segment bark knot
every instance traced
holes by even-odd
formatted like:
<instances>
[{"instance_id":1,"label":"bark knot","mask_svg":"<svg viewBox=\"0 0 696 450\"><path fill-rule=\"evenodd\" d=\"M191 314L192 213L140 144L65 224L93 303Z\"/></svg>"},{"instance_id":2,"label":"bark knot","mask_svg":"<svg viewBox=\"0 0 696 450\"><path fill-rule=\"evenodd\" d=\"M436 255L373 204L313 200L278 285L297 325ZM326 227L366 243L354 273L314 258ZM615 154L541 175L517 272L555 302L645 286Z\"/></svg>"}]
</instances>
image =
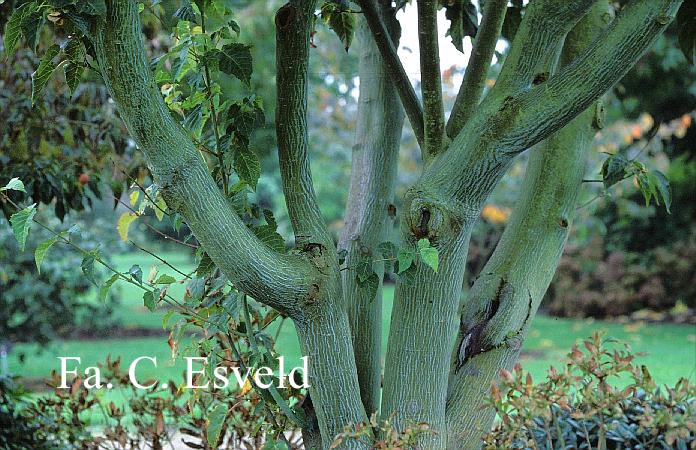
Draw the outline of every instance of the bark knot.
<instances>
[{"instance_id":1,"label":"bark knot","mask_svg":"<svg viewBox=\"0 0 696 450\"><path fill-rule=\"evenodd\" d=\"M543 72L538 74L534 77L532 84L534 85L538 85L543 83L547 81L549 77L549 73L547 72Z\"/></svg>"},{"instance_id":2,"label":"bark knot","mask_svg":"<svg viewBox=\"0 0 696 450\"><path fill-rule=\"evenodd\" d=\"M434 242L443 231L442 228L444 221L444 214L440 206L430 201L420 198L416 198L412 202L408 212L408 216L409 232L415 240L426 238Z\"/></svg>"},{"instance_id":3,"label":"bark knot","mask_svg":"<svg viewBox=\"0 0 696 450\"><path fill-rule=\"evenodd\" d=\"M482 308L470 322L463 319L460 326L462 330L463 336L459 345L457 360L455 367L455 372L457 372L469 361L476 356L483 353L492 350L498 346L489 342L490 339L486 332L487 326L496 315L505 299L512 297L512 287L504 277L500 277L497 285L490 299L484 304ZM486 291L492 287L489 283L485 283L482 294L486 297Z\"/></svg>"},{"instance_id":4,"label":"bark knot","mask_svg":"<svg viewBox=\"0 0 696 450\"><path fill-rule=\"evenodd\" d=\"M294 21L296 16L296 11L294 7L290 4L286 4L279 9L276 14L275 18L275 22L278 29L283 30L287 29Z\"/></svg>"}]
</instances>

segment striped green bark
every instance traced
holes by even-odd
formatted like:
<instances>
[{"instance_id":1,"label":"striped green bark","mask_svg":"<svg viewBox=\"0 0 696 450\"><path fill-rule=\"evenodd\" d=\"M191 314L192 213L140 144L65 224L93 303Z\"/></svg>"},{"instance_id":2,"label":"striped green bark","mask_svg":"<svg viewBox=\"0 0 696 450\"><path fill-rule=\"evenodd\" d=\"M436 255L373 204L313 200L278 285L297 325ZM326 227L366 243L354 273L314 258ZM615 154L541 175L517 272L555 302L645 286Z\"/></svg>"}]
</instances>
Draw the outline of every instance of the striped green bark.
<instances>
[{"instance_id":1,"label":"striped green bark","mask_svg":"<svg viewBox=\"0 0 696 450\"><path fill-rule=\"evenodd\" d=\"M585 153L592 135L593 104L624 75L672 20L683 0L632 0L595 40L590 18L575 26L593 5L602 5L603 0L532 0L497 84L466 121L446 149L439 142L444 139L436 55L424 56L424 92L432 91L423 113L394 55L394 44L380 29L396 30L388 0L380 0L378 9L362 1L374 43L362 26L361 93L346 224L340 245L349 251L349 265L365 253L374 255L388 224L403 113L397 98L406 99L410 122L424 125L425 154L430 159L417 183L406 193L401 214L401 245L409 247L425 237L440 251L440 270L436 273L420 262L397 285L382 393L381 415L401 431L412 422L427 422L434 432L423 435L418 449L477 448L479 424L485 429L492 415L476 408L499 367L510 367L554 271L568 231ZM292 0L276 15L278 72L277 134L284 192L299 251L291 256L271 251L250 232L211 178L206 164L183 129L172 118L152 77L143 44L136 0L108 0L107 19L95 25L90 36L97 56L98 68L132 136L142 150L169 206L181 213L214 262L242 291L290 316L295 322L303 355L309 356L311 416L317 419L304 430L316 447L327 448L344 427L366 421L369 413L379 410L379 345L381 310L379 294L374 298L357 285L351 271L340 271L336 249L320 213L309 169L307 129L307 63L315 0ZM545 143L533 150L523 193L502 240L459 314L460 295L469 238L482 206L516 155L546 139ZM424 49L438 49L433 36L433 1L420 1ZM565 44L569 61L557 73L547 76ZM369 448L368 443L347 440L341 448ZM492 29L499 28L500 15L491 13Z\"/></svg>"}]
</instances>

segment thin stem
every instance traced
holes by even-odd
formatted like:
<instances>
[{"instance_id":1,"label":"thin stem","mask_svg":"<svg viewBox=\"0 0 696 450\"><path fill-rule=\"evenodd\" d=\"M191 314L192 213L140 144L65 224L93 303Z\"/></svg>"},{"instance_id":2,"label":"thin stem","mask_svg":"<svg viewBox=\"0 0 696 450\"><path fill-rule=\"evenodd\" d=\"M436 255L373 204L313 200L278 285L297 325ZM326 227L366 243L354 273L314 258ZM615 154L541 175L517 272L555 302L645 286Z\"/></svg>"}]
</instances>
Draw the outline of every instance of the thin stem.
<instances>
[{"instance_id":1,"label":"thin stem","mask_svg":"<svg viewBox=\"0 0 696 450\"><path fill-rule=\"evenodd\" d=\"M209 67L207 62L207 58L204 58L203 64L204 70L204 75L203 79L207 92L213 127L216 141L216 152L220 166L220 173L222 178L223 190L226 197L228 196L228 177L224 163L224 158L220 143L221 141L218 126L218 122L217 113L212 95L211 86L211 77ZM206 1L205 0L201 2L201 29L204 36L204 53L207 53L207 42L205 38L206 37L205 8Z\"/></svg>"},{"instance_id":2,"label":"thin stem","mask_svg":"<svg viewBox=\"0 0 696 450\"><path fill-rule=\"evenodd\" d=\"M137 248L142 251L152 256L164 264L172 269L179 274L188 279L192 278L187 274L178 269L170 263L151 251L144 248L135 243L133 240L129 240L129 243Z\"/></svg>"},{"instance_id":3,"label":"thin stem","mask_svg":"<svg viewBox=\"0 0 696 450\"><path fill-rule=\"evenodd\" d=\"M274 341L276 341L276 343L278 339L283 326L286 320L286 317L282 317L281 320L281 321L275 334Z\"/></svg>"},{"instance_id":4,"label":"thin stem","mask_svg":"<svg viewBox=\"0 0 696 450\"><path fill-rule=\"evenodd\" d=\"M178 308L182 314L191 316L206 323L215 325L215 323L199 315L194 311L188 308L166 292L166 289L162 291L158 288L151 284L146 282L137 282L116 269L98 255L95 255L94 260L99 263L112 273L119 276L119 279L135 286L146 292L155 293L165 293L159 299L173 307ZM33 222L40 226L62 242L72 247L83 254L90 254L89 250L83 248L66 237L61 233L57 232L48 226L44 224L35 218L32 218ZM3 200L8 202L18 210L22 209L18 205L3 193Z\"/></svg>"},{"instance_id":5,"label":"thin stem","mask_svg":"<svg viewBox=\"0 0 696 450\"><path fill-rule=\"evenodd\" d=\"M264 400L264 408L267 418L275 429L279 430L279 438L290 448L292 448L279 425L273 413L269 408L267 399L269 393L257 386L253 377L249 377L250 383L252 386ZM230 341L230 346L236 357L242 370L247 374L248 368L236 346L234 340L229 336L227 337Z\"/></svg>"},{"instance_id":6,"label":"thin stem","mask_svg":"<svg viewBox=\"0 0 696 450\"><path fill-rule=\"evenodd\" d=\"M286 401L282 398L273 385L271 385L266 389L262 390L267 396L268 392L276 403L283 411L297 426L301 427L303 426L303 422L290 408ZM247 337L252 353L259 354L258 346L256 341L256 337L253 329L253 325L250 317L247 296L243 294L242 298L243 306L243 319L246 327Z\"/></svg>"},{"instance_id":7,"label":"thin stem","mask_svg":"<svg viewBox=\"0 0 696 450\"><path fill-rule=\"evenodd\" d=\"M420 55L421 85L421 91L423 99L424 117L424 135L425 147L422 153L425 161L442 151L444 132L444 110L443 106L437 28L437 11L439 2L434 0L417 0L418 16L418 32Z\"/></svg>"},{"instance_id":8,"label":"thin stem","mask_svg":"<svg viewBox=\"0 0 696 450\"><path fill-rule=\"evenodd\" d=\"M479 28L467 66L466 71L447 124L447 135L453 140L473 114L483 92L487 75L506 13L508 0L488 0L485 5L480 28Z\"/></svg>"},{"instance_id":9,"label":"thin stem","mask_svg":"<svg viewBox=\"0 0 696 450\"><path fill-rule=\"evenodd\" d=\"M141 222L148 228L165 239L170 240L175 243L197 250L199 246L192 244L187 243L178 239L172 237L162 232L146 222ZM141 215L128 204L124 202L119 198L112 196L113 198L130 211L135 214Z\"/></svg>"}]
</instances>

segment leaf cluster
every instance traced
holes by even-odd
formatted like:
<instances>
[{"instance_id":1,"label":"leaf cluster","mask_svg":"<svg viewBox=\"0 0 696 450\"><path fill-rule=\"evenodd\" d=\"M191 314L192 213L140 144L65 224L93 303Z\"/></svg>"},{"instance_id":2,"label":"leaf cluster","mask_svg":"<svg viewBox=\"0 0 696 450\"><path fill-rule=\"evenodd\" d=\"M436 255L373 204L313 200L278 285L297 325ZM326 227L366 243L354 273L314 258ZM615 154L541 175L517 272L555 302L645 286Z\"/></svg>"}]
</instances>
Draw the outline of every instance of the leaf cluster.
<instances>
[{"instance_id":1,"label":"leaf cluster","mask_svg":"<svg viewBox=\"0 0 696 450\"><path fill-rule=\"evenodd\" d=\"M694 448L696 440L696 389L685 378L678 381L675 386L658 389L647 367L635 365L635 356L626 345L624 349L616 348L616 342L598 332L582 343L584 351L576 344L568 355L567 365L561 371L551 366L545 381L535 384L530 374L517 365L512 372L502 369L500 382L492 386L490 403L502 420L495 429L484 438L486 448L507 448L558 449L569 448L588 449L617 449L624 448L651 449ZM621 387L621 380L627 380L628 384Z\"/></svg>"}]
</instances>

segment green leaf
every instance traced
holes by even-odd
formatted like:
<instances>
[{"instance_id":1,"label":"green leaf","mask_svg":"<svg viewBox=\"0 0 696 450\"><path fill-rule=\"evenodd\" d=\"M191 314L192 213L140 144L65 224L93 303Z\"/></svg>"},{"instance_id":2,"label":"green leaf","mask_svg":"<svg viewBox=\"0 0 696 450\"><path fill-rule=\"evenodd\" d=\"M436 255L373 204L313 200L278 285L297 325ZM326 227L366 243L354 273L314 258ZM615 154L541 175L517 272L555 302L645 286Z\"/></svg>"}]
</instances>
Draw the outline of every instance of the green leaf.
<instances>
[{"instance_id":1,"label":"green leaf","mask_svg":"<svg viewBox=\"0 0 696 450\"><path fill-rule=\"evenodd\" d=\"M288 450L288 448L286 444L282 441L278 440L268 440L264 445L261 450Z\"/></svg>"},{"instance_id":2,"label":"green leaf","mask_svg":"<svg viewBox=\"0 0 696 450\"><path fill-rule=\"evenodd\" d=\"M251 149L240 147L235 154L234 163L234 168L239 177L255 190L261 174L261 167L260 162L256 154Z\"/></svg>"},{"instance_id":3,"label":"green leaf","mask_svg":"<svg viewBox=\"0 0 696 450\"><path fill-rule=\"evenodd\" d=\"M5 186L5 187L0 188L0 191L12 190L19 191L26 193L25 187L22 181L18 178L12 178Z\"/></svg>"},{"instance_id":4,"label":"green leaf","mask_svg":"<svg viewBox=\"0 0 696 450\"><path fill-rule=\"evenodd\" d=\"M153 283L159 285L163 284L167 285L175 283L177 281L176 278L166 274L163 274L159 276L159 278Z\"/></svg>"},{"instance_id":5,"label":"green leaf","mask_svg":"<svg viewBox=\"0 0 696 450\"><path fill-rule=\"evenodd\" d=\"M246 84L250 85L252 70L252 57L250 49L251 45L240 43L232 43L224 46L220 51L219 67L222 72L228 74L233 75Z\"/></svg>"},{"instance_id":6,"label":"green leaf","mask_svg":"<svg viewBox=\"0 0 696 450\"><path fill-rule=\"evenodd\" d=\"M124 212L119 218L117 222L117 230L122 241L127 242L128 240L128 234L129 228L133 221L135 221L138 217L137 213L128 212Z\"/></svg>"},{"instance_id":7,"label":"green leaf","mask_svg":"<svg viewBox=\"0 0 696 450\"><path fill-rule=\"evenodd\" d=\"M370 277L375 273L373 269L372 258L368 256L363 256L359 261L356 267L356 273L358 284L363 284Z\"/></svg>"},{"instance_id":8,"label":"green leaf","mask_svg":"<svg viewBox=\"0 0 696 450\"><path fill-rule=\"evenodd\" d=\"M201 260L196 270L196 275L199 277L203 277L208 275L212 273L215 269L215 265L212 260L207 253L202 253Z\"/></svg>"},{"instance_id":9,"label":"green leaf","mask_svg":"<svg viewBox=\"0 0 696 450\"><path fill-rule=\"evenodd\" d=\"M281 253L285 253L285 242L282 236L276 232L275 227L268 225L261 225L253 228L255 235L265 244L272 249L276 251Z\"/></svg>"},{"instance_id":10,"label":"green leaf","mask_svg":"<svg viewBox=\"0 0 696 450\"><path fill-rule=\"evenodd\" d=\"M156 308L157 301L159 300L159 296L160 290L156 289L152 291L146 291L143 296L143 301L144 305L149 311L154 312Z\"/></svg>"},{"instance_id":11,"label":"green leaf","mask_svg":"<svg viewBox=\"0 0 696 450\"><path fill-rule=\"evenodd\" d=\"M374 299L378 289L379 289L379 276L373 272L370 276L361 283L360 284L368 293L370 299Z\"/></svg>"},{"instance_id":12,"label":"green leaf","mask_svg":"<svg viewBox=\"0 0 696 450\"><path fill-rule=\"evenodd\" d=\"M605 189L607 189L625 178L627 168L631 161L630 161L621 154L618 154L609 156L602 166L601 173Z\"/></svg>"},{"instance_id":13,"label":"green leaf","mask_svg":"<svg viewBox=\"0 0 696 450\"><path fill-rule=\"evenodd\" d=\"M423 248L419 252L422 261L431 268L434 272L438 272L439 260L439 253L437 248L431 247Z\"/></svg>"},{"instance_id":14,"label":"green leaf","mask_svg":"<svg viewBox=\"0 0 696 450\"><path fill-rule=\"evenodd\" d=\"M45 20L42 11L38 10L38 5L36 9L24 17L21 24L22 32L29 48L33 51L35 51L38 44L38 32Z\"/></svg>"},{"instance_id":15,"label":"green leaf","mask_svg":"<svg viewBox=\"0 0 696 450\"><path fill-rule=\"evenodd\" d=\"M164 316L162 320L162 328L165 329L166 329L169 321L173 315L175 311L172 309L170 309Z\"/></svg>"},{"instance_id":16,"label":"green leaf","mask_svg":"<svg viewBox=\"0 0 696 450\"><path fill-rule=\"evenodd\" d=\"M128 270L127 274L131 276L133 280L134 280L140 284L142 284L142 270L140 266L138 265L132 265L130 269Z\"/></svg>"},{"instance_id":17,"label":"green leaf","mask_svg":"<svg viewBox=\"0 0 696 450\"><path fill-rule=\"evenodd\" d=\"M187 112L184 117L183 123L184 127L188 129L196 135L200 134L203 123L203 105L199 104Z\"/></svg>"},{"instance_id":18,"label":"green leaf","mask_svg":"<svg viewBox=\"0 0 696 450\"><path fill-rule=\"evenodd\" d=\"M682 5L677 15L678 33L679 45L687 60L691 65L696 65L696 2L692 1L685 1Z\"/></svg>"},{"instance_id":19,"label":"green leaf","mask_svg":"<svg viewBox=\"0 0 696 450\"><path fill-rule=\"evenodd\" d=\"M76 3L76 10L81 13L83 13L94 16L106 16L107 10L105 0L82 0L77 2Z\"/></svg>"},{"instance_id":20,"label":"green leaf","mask_svg":"<svg viewBox=\"0 0 696 450\"><path fill-rule=\"evenodd\" d=\"M206 435L207 443L214 448L218 448L218 444L225 420L229 411L226 404L223 403L218 405L208 414L207 421L207 431Z\"/></svg>"},{"instance_id":21,"label":"green leaf","mask_svg":"<svg viewBox=\"0 0 696 450\"><path fill-rule=\"evenodd\" d=\"M81 269L86 278L93 283L96 284L94 274L94 267L97 255L98 255L98 251L92 251L84 254L83 259L81 263Z\"/></svg>"},{"instance_id":22,"label":"green leaf","mask_svg":"<svg viewBox=\"0 0 696 450\"><path fill-rule=\"evenodd\" d=\"M85 65L85 59L86 53L82 41L76 37L73 37L67 44L65 47L64 52L67 58L67 63L64 68L66 80L69 89L72 95L75 91L81 80Z\"/></svg>"},{"instance_id":23,"label":"green leaf","mask_svg":"<svg viewBox=\"0 0 696 450\"><path fill-rule=\"evenodd\" d=\"M57 66L53 60L59 52L61 48L56 44L54 44L48 48L39 63L38 67L31 77L32 79L32 92L31 97L32 101L32 105L34 105L46 84L52 75Z\"/></svg>"},{"instance_id":24,"label":"green leaf","mask_svg":"<svg viewBox=\"0 0 696 450\"><path fill-rule=\"evenodd\" d=\"M263 214L267 224L273 228L275 231L277 228L277 222L274 216L272 211L268 209L263 209Z\"/></svg>"},{"instance_id":25,"label":"green leaf","mask_svg":"<svg viewBox=\"0 0 696 450\"><path fill-rule=\"evenodd\" d=\"M385 241L378 245L378 250L382 256L386 259L392 259L396 258L398 250L395 244L389 241Z\"/></svg>"},{"instance_id":26,"label":"green leaf","mask_svg":"<svg viewBox=\"0 0 696 450\"><path fill-rule=\"evenodd\" d=\"M173 16L178 19L185 21L194 22L196 17L195 13L192 6L190 2L186 2L183 6L179 7L174 13Z\"/></svg>"},{"instance_id":27,"label":"green leaf","mask_svg":"<svg viewBox=\"0 0 696 450\"><path fill-rule=\"evenodd\" d=\"M19 6L12 14L6 23L4 35L4 49L7 57L11 56L14 52L15 47L23 31L22 25L26 20L28 16L36 10L36 2L32 1Z\"/></svg>"},{"instance_id":28,"label":"green leaf","mask_svg":"<svg viewBox=\"0 0 696 450\"><path fill-rule=\"evenodd\" d=\"M14 214L10 218L13 233L20 247L20 251L24 251L27 237L28 236L33 218L36 213L36 203L33 204Z\"/></svg>"},{"instance_id":29,"label":"green leaf","mask_svg":"<svg viewBox=\"0 0 696 450\"><path fill-rule=\"evenodd\" d=\"M53 244L55 244L59 237L53 237L42 242L38 245L35 251L34 255L37 271L40 273L42 261L43 261L48 251Z\"/></svg>"},{"instance_id":30,"label":"green leaf","mask_svg":"<svg viewBox=\"0 0 696 450\"><path fill-rule=\"evenodd\" d=\"M666 176L662 172L655 170L650 172L653 179L653 184L656 185L658 191L664 203L666 211L671 214L671 206L672 200L670 183Z\"/></svg>"},{"instance_id":31,"label":"green leaf","mask_svg":"<svg viewBox=\"0 0 696 450\"><path fill-rule=\"evenodd\" d=\"M476 36L478 29L478 21L477 10L474 4L469 0L449 0L442 2L444 3L446 19L450 21L450 26L445 35L451 37L453 45L461 52L464 53L463 44L463 39L468 36L472 38Z\"/></svg>"},{"instance_id":32,"label":"green leaf","mask_svg":"<svg viewBox=\"0 0 696 450\"><path fill-rule=\"evenodd\" d=\"M417 249L420 250L425 249L430 247L430 241L426 238L422 238L417 241Z\"/></svg>"},{"instance_id":33,"label":"green leaf","mask_svg":"<svg viewBox=\"0 0 696 450\"><path fill-rule=\"evenodd\" d=\"M356 23L355 14L348 9L334 2L326 1L321 8L321 17L338 36L346 52L349 50L355 31Z\"/></svg>"},{"instance_id":34,"label":"green leaf","mask_svg":"<svg viewBox=\"0 0 696 450\"><path fill-rule=\"evenodd\" d=\"M644 197L646 206L648 206L652 197L655 196L657 199L657 193L656 188L653 184L652 186L650 178L645 172L640 172L636 174L636 179L638 183L639 188Z\"/></svg>"},{"instance_id":35,"label":"green leaf","mask_svg":"<svg viewBox=\"0 0 696 450\"><path fill-rule=\"evenodd\" d=\"M157 196L155 200L155 205L154 209L155 215L158 220L158 221L162 221L164 217L165 213L167 209L167 206L165 201L161 194L158 192Z\"/></svg>"},{"instance_id":36,"label":"green leaf","mask_svg":"<svg viewBox=\"0 0 696 450\"><path fill-rule=\"evenodd\" d=\"M397 257L398 267L398 275L404 272L410 268L413 262L416 253L409 249L401 248L398 253Z\"/></svg>"},{"instance_id":37,"label":"green leaf","mask_svg":"<svg viewBox=\"0 0 696 450\"><path fill-rule=\"evenodd\" d=\"M99 290L99 294L98 295L100 302L104 303L106 300L109 291L112 285L120 278L120 274L113 274L107 281L103 283Z\"/></svg>"}]
</instances>

